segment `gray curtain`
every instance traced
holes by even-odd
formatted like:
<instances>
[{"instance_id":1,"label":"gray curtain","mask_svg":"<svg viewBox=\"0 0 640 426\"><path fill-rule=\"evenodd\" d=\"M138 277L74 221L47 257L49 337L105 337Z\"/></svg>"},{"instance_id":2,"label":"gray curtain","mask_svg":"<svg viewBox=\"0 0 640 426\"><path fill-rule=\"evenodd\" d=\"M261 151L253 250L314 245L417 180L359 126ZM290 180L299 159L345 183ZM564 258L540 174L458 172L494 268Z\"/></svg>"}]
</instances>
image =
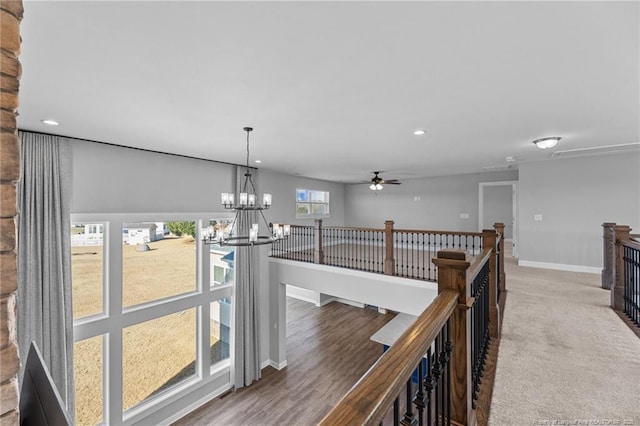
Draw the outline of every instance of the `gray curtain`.
<instances>
[{"instance_id":1,"label":"gray curtain","mask_svg":"<svg viewBox=\"0 0 640 426\"><path fill-rule=\"evenodd\" d=\"M21 178L18 186L19 228L18 235L18 320L17 329L21 360L26 360L30 342L36 341L61 396L65 400L70 417L74 416L74 392L72 352L73 346L70 252L70 212L71 168L70 147L66 139L48 135L20 132L21 146Z\"/></svg>"},{"instance_id":2,"label":"gray curtain","mask_svg":"<svg viewBox=\"0 0 640 426\"><path fill-rule=\"evenodd\" d=\"M259 247L237 247L235 254L235 284L236 288L235 307L235 388L251 385L253 381L261 379L260 358L259 312L259 283L258 279ZM248 235L252 223L258 223L255 212L245 211L240 214L236 225L240 235Z\"/></svg>"}]
</instances>

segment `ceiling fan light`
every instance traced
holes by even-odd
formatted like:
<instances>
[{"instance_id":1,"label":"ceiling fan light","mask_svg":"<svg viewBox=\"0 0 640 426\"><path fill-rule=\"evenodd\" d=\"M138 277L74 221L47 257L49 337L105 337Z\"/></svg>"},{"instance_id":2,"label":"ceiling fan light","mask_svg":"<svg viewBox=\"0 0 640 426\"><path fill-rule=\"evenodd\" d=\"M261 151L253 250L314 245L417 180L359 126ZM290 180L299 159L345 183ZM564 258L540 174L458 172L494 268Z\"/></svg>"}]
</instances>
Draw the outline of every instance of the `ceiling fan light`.
<instances>
[{"instance_id":1,"label":"ceiling fan light","mask_svg":"<svg viewBox=\"0 0 640 426\"><path fill-rule=\"evenodd\" d=\"M562 137L546 137L548 138L544 138L533 141L533 142L537 147L541 149L545 149L552 148L557 145L557 144L561 138Z\"/></svg>"},{"instance_id":2,"label":"ceiling fan light","mask_svg":"<svg viewBox=\"0 0 640 426\"><path fill-rule=\"evenodd\" d=\"M369 189L376 191L374 190L376 190L376 186L375 184L371 184L369 187Z\"/></svg>"},{"instance_id":3,"label":"ceiling fan light","mask_svg":"<svg viewBox=\"0 0 640 426\"><path fill-rule=\"evenodd\" d=\"M374 185L377 187L374 189L378 190L382 190L383 189L383 185L379 184Z\"/></svg>"}]
</instances>

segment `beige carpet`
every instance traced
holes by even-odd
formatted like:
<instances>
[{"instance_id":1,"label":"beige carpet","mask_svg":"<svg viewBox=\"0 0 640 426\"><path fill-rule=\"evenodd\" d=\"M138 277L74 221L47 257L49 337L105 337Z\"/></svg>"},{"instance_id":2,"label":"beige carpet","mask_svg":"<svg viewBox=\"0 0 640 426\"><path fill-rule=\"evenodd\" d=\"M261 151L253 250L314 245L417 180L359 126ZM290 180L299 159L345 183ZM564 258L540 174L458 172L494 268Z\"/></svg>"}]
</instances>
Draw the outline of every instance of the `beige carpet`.
<instances>
[{"instance_id":1,"label":"beige carpet","mask_svg":"<svg viewBox=\"0 0 640 426\"><path fill-rule=\"evenodd\" d=\"M640 425L640 340L609 307L610 293L600 288L600 275L566 272L518 267L513 260L506 263L508 297L505 312L489 421L490 425Z\"/></svg>"}]
</instances>

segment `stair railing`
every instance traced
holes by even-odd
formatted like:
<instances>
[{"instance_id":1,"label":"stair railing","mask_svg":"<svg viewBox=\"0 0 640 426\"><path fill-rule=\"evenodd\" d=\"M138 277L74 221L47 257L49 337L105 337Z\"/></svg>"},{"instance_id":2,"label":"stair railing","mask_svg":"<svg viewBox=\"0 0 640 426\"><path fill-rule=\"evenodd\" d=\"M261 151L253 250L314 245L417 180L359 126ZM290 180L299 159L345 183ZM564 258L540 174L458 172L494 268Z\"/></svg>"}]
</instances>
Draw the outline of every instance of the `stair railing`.
<instances>
[{"instance_id":1,"label":"stair railing","mask_svg":"<svg viewBox=\"0 0 640 426\"><path fill-rule=\"evenodd\" d=\"M460 250L441 250L432 261L439 268L437 297L413 323L323 419L320 425L379 425L387 421L393 424L450 424L475 425L477 421L475 403L482 381L483 370L488 346L492 340L492 326L497 317L491 314L497 303L497 280L490 280L493 249L486 247L475 258Z\"/></svg>"}]
</instances>

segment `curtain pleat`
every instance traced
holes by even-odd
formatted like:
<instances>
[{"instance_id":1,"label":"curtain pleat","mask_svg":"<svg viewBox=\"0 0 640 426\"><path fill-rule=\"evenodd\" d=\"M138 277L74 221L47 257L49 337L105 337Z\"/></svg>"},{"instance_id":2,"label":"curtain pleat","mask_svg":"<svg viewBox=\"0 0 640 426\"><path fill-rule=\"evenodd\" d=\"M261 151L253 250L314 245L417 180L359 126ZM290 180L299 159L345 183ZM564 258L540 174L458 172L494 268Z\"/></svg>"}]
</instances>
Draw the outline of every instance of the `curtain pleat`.
<instances>
[{"instance_id":1,"label":"curtain pleat","mask_svg":"<svg viewBox=\"0 0 640 426\"><path fill-rule=\"evenodd\" d=\"M252 382L261 378L260 357L259 314L259 292L258 285L259 251L258 247L237 247L235 255L235 271L236 275L235 286L235 355L234 359L235 371L235 387L240 388L246 386L250 386ZM252 224L257 223L257 213L250 211L244 211L239 217L236 225L239 235L248 235Z\"/></svg>"},{"instance_id":2,"label":"curtain pleat","mask_svg":"<svg viewBox=\"0 0 640 426\"><path fill-rule=\"evenodd\" d=\"M21 360L26 360L30 342L36 341L61 396L65 400L70 417L74 417L73 346L73 328L71 286L70 218L71 167L70 148L66 138L20 131L21 149L21 178L17 188L19 213L18 236L18 322L17 329Z\"/></svg>"}]
</instances>

